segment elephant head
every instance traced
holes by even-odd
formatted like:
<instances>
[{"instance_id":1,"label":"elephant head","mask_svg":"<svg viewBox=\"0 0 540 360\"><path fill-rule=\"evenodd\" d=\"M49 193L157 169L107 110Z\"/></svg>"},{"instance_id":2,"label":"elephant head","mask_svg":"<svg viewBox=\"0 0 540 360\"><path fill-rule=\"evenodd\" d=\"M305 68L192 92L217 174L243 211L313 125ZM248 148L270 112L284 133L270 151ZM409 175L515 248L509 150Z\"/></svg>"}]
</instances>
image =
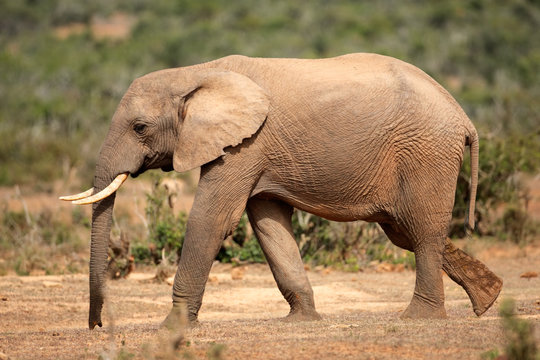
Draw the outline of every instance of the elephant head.
<instances>
[{"instance_id":1,"label":"elephant head","mask_svg":"<svg viewBox=\"0 0 540 360\"><path fill-rule=\"evenodd\" d=\"M234 72L213 68L189 67L158 71L136 79L129 88L116 109L110 128L100 152L96 167L93 189L76 195L60 197L76 204L86 204L93 203L91 241L90 274L90 300L89 327L102 326L101 313L104 297L104 286L107 264L107 253L116 191L129 175L135 177L149 169L161 168L166 171L175 170L181 172L201 166L223 156L225 148L237 145L254 134L264 122L268 112L269 102L262 88L246 76Z\"/></svg>"}]
</instances>

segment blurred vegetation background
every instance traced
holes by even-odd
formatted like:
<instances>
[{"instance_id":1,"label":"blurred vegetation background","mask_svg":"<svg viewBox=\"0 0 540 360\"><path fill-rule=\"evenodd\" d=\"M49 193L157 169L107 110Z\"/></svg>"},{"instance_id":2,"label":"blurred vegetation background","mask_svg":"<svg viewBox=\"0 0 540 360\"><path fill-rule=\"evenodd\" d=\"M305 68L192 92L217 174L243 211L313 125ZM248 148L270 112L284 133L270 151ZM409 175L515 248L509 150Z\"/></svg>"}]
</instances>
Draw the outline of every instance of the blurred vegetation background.
<instances>
[{"instance_id":1,"label":"blurred vegetation background","mask_svg":"<svg viewBox=\"0 0 540 360\"><path fill-rule=\"evenodd\" d=\"M117 103L134 78L158 69L195 64L232 54L262 57L329 57L354 52L373 52L393 56L416 65L432 76L452 93L474 122L480 133L480 179L478 199L478 234L525 243L539 234L538 227L530 218L527 206L528 193L521 184L524 174L537 175L540 164L540 0L481 0L451 1L404 0L358 1L353 0L296 2L277 0L177 0L0 0L0 186L52 193L56 183L69 179L81 188L91 187L95 161ZM0 275L15 267L21 275L45 267L47 272L80 271L83 261L78 258L57 269L40 264L41 259L60 252L65 243L78 244L74 247L66 246L65 255L81 251L87 241L88 214L74 209L67 222L55 216L54 211L35 213L28 209L14 211L2 203L0 253L5 260L0 265ZM339 225L298 212L294 221L302 256L318 264L339 263L355 269L375 259L411 264L410 255L395 251L376 226L361 223ZM162 260L165 255L149 255L155 249L175 253L182 240L185 215L156 210L166 205L156 186L149 191L145 214L146 232L118 221L117 232L130 232L136 261ZM240 259L265 261L243 219L236 239L219 254L222 260ZM463 218L467 202L469 165L467 160L459 180L452 236L463 236ZM42 245L53 250L27 250L27 244ZM146 177L158 185L160 179Z\"/></svg>"}]
</instances>

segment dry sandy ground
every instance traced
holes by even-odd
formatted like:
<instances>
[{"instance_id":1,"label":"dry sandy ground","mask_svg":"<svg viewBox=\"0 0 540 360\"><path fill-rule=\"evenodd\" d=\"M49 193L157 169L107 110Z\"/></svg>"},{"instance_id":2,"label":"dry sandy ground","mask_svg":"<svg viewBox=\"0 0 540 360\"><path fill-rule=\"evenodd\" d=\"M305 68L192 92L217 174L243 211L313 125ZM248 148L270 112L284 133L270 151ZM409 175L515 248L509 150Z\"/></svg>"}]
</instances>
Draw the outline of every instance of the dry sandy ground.
<instances>
[{"instance_id":1,"label":"dry sandy ground","mask_svg":"<svg viewBox=\"0 0 540 360\"><path fill-rule=\"evenodd\" d=\"M474 315L464 291L445 276L447 320L403 321L398 317L411 299L415 278L413 271L348 273L325 270L310 270L308 274L314 289L317 306L324 320L313 322L287 323L279 319L288 313L288 306L282 298L266 265L251 265L233 270L229 265L216 264L212 271L200 313L200 325L186 331L182 347L176 354L180 358L206 358L218 355L225 359L477 359L483 352L503 347L505 342L497 312L498 303L479 319ZM170 307L171 285L150 282L151 273L134 273L130 278L109 283L109 301L104 319L105 327L90 332L86 327L88 302L87 275L18 277L10 276L0 277L0 352L14 359L64 359L127 358L130 354L137 358L165 357L171 342L158 328ZM477 253L496 273L503 277L505 285L500 299L510 296L516 300L519 315L532 321L536 328L536 338L540 340L540 278L520 279L523 272L540 270L540 247L530 247L526 249L502 248ZM240 272L238 281L232 279L231 272Z\"/></svg>"}]
</instances>

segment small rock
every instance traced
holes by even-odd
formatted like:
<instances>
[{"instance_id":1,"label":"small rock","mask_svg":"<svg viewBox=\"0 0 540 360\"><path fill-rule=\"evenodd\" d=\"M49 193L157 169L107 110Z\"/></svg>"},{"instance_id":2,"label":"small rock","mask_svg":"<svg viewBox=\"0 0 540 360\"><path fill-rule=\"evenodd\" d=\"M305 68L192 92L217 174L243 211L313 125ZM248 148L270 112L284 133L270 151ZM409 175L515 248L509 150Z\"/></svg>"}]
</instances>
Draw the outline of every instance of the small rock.
<instances>
[{"instance_id":1,"label":"small rock","mask_svg":"<svg viewBox=\"0 0 540 360\"><path fill-rule=\"evenodd\" d=\"M52 281L43 281L43 286L47 288L61 288L63 285L61 283Z\"/></svg>"},{"instance_id":2,"label":"small rock","mask_svg":"<svg viewBox=\"0 0 540 360\"><path fill-rule=\"evenodd\" d=\"M394 266L393 271L396 272L403 272L405 269L405 264L401 263L397 264L394 264Z\"/></svg>"},{"instance_id":3,"label":"small rock","mask_svg":"<svg viewBox=\"0 0 540 360\"><path fill-rule=\"evenodd\" d=\"M244 276L245 270L245 269L240 267L236 267L231 270L231 276L232 280L242 280Z\"/></svg>"},{"instance_id":4,"label":"small rock","mask_svg":"<svg viewBox=\"0 0 540 360\"><path fill-rule=\"evenodd\" d=\"M382 262L384 263L379 263L376 267L376 272L402 272L406 269L404 264L396 264L388 263Z\"/></svg>"},{"instance_id":5,"label":"small rock","mask_svg":"<svg viewBox=\"0 0 540 360\"><path fill-rule=\"evenodd\" d=\"M54 332L53 331L52 336L60 336L60 333L58 332Z\"/></svg>"},{"instance_id":6,"label":"small rock","mask_svg":"<svg viewBox=\"0 0 540 360\"><path fill-rule=\"evenodd\" d=\"M538 273L537 272L529 271L528 272L522 273L520 276L520 278L525 278L529 279L538 277Z\"/></svg>"},{"instance_id":7,"label":"small rock","mask_svg":"<svg viewBox=\"0 0 540 360\"><path fill-rule=\"evenodd\" d=\"M174 284L174 276L170 277L169 276L166 280L166 283L171 286Z\"/></svg>"},{"instance_id":8,"label":"small rock","mask_svg":"<svg viewBox=\"0 0 540 360\"><path fill-rule=\"evenodd\" d=\"M4 301L8 301L8 298L6 297L2 297L1 300Z\"/></svg>"},{"instance_id":9,"label":"small rock","mask_svg":"<svg viewBox=\"0 0 540 360\"><path fill-rule=\"evenodd\" d=\"M376 268L376 272L391 272L393 267L392 268L392 264L386 263L379 263Z\"/></svg>"},{"instance_id":10,"label":"small rock","mask_svg":"<svg viewBox=\"0 0 540 360\"><path fill-rule=\"evenodd\" d=\"M219 282L219 280L217 276L210 276L208 281L211 283L216 284L220 283Z\"/></svg>"}]
</instances>

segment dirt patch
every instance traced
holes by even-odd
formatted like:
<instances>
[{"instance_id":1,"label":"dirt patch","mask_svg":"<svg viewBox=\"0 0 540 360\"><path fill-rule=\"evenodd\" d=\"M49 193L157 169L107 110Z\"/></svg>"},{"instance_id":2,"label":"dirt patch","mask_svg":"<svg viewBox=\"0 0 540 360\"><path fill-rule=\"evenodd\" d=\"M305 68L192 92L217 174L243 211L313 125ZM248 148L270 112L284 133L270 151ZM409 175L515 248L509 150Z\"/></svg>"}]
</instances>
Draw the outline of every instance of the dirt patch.
<instances>
[{"instance_id":1,"label":"dirt patch","mask_svg":"<svg viewBox=\"0 0 540 360\"><path fill-rule=\"evenodd\" d=\"M100 40L104 39L121 40L128 38L131 34L131 31L137 19L129 14L121 12L116 12L107 17L99 16L93 16L89 24L76 22L64 25L54 28L53 32L56 37L62 40L74 35L81 35L88 32L96 39Z\"/></svg>"},{"instance_id":2,"label":"dirt patch","mask_svg":"<svg viewBox=\"0 0 540 360\"><path fill-rule=\"evenodd\" d=\"M267 265L249 265L243 269L243 276L235 281L233 267L215 263L208 283L200 316L200 325L187 331L180 354L187 354L197 358L206 358L208 352L221 352L224 359L308 359L316 358L365 359L478 359L481 353L503 347L504 341L497 312L498 303L479 319L474 315L465 292L445 276L446 307L449 316L448 320L404 321L398 318L411 298L415 280L414 271L346 273L335 271L308 271L313 286L317 308L323 317L323 321L286 323L279 320L288 313L288 306L280 294ZM95 359L100 354L132 354L139 358L148 357L158 351L164 352L170 344L160 336L159 325L168 312L171 301L171 285L150 282L151 273L135 273L127 279L109 282L108 301L104 316L105 328L87 331L88 287L86 275L14 277L0 277L0 351L15 359L53 358L58 359L86 358ZM519 274L540 269L540 253L535 249L516 258L486 256L486 263L505 280L501 298L510 297L516 299L519 315L535 323L536 338L540 340L540 278L521 279Z\"/></svg>"}]
</instances>

